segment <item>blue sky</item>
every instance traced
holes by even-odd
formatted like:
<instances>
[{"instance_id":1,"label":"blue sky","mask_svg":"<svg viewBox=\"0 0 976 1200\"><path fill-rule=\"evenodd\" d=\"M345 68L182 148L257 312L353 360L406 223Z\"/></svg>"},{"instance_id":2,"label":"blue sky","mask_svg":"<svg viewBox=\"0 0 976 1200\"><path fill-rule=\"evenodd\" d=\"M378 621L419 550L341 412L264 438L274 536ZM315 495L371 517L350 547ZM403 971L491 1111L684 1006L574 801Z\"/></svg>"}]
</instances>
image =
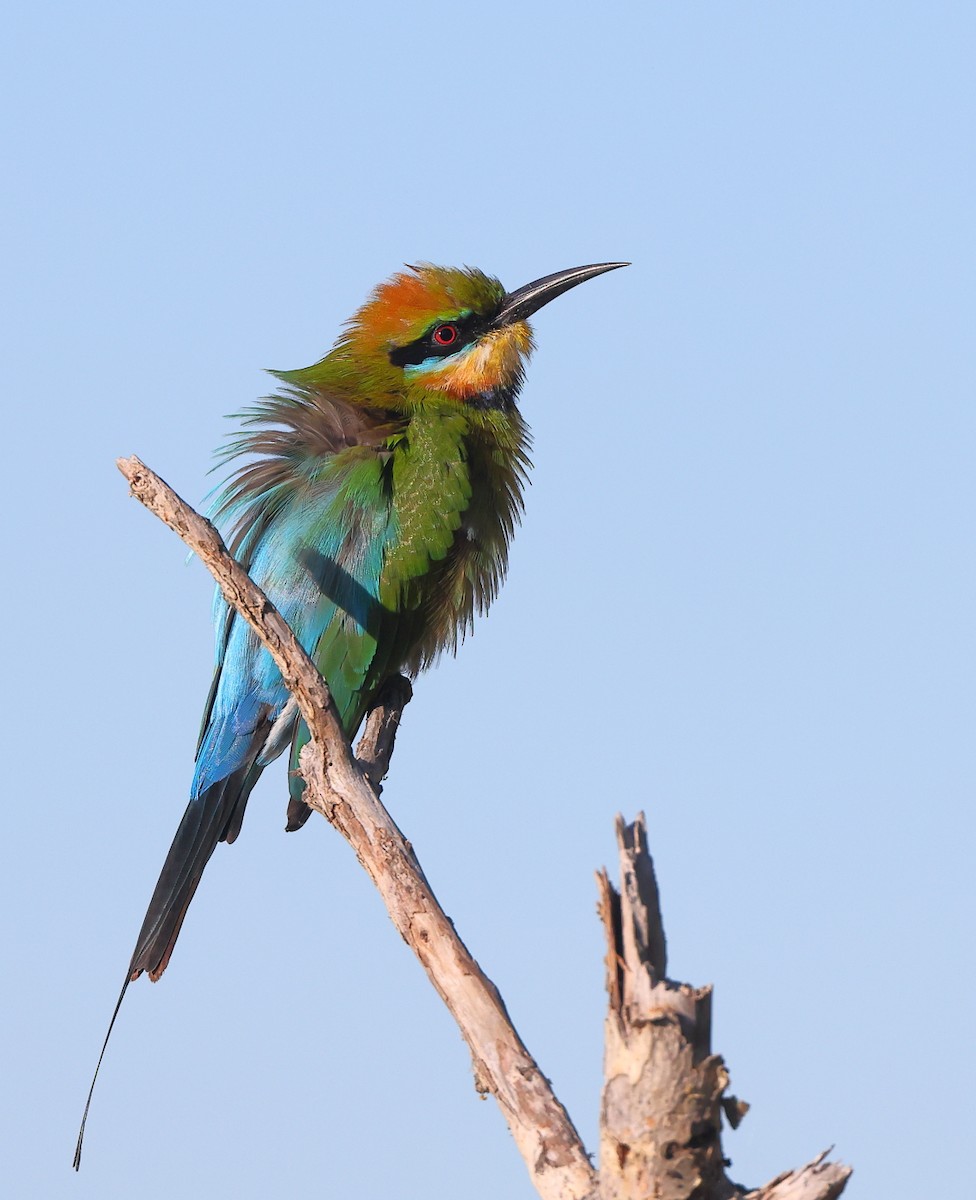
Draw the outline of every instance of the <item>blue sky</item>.
<instances>
[{"instance_id":1,"label":"blue sky","mask_svg":"<svg viewBox=\"0 0 976 1200\"><path fill-rule=\"evenodd\" d=\"M2 448L8 609L8 834L3 855L5 1191L12 1196L261 1198L272 1195L529 1197L534 1194L494 1105L476 1101L465 1047L345 845L321 820L284 837L284 771L269 771L252 800L240 842L215 854L164 981L130 989L95 1097L81 1176L69 1164L89 1075L152 887L183 808L212 657L207 575L127 494L113 458L136 452L195 503L232 412L269 388L260 368L303 366L320 356L374 283L415 259L478 265L513 287L565 266L617 258L634 262L540 312L523 408L536 434L534 481L504 594L460 654L419 681L385 794L449 914L504 996L518 1027L594 1150L604 1001L592 870L613 858L613 814L646 809L676 977L715 984L715 1045L752 1112L726 1143L734 1178L754 1186L830 1145L857 1170L850 1194L905 1200L957 1191L973 1074L974 441L973 8L963 3L669 4L414 6L43 4L11 16L0 69L5 118L1 237L9 300L3 330L8 402Z\"/></svg>"}]
</instances>

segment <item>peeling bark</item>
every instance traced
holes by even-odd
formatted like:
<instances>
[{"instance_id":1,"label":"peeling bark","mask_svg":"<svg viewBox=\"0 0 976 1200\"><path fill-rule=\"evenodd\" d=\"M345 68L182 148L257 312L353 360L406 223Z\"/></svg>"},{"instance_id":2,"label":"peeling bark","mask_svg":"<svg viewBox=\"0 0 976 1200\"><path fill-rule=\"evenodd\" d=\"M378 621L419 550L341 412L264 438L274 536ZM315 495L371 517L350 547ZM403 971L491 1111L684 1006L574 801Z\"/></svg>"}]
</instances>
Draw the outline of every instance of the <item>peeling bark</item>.
<instances>
[{"instance_id":1,"label":"peeling bark","mask_svg":"<svg viewBox=\"0 0 976 1200\"><path fill-rule=\"evenodd\" d=\"M607 987L609 1002L605 1026L604 1086L600 1122L601 1151L600 1200L731 1200L747 1193L727 1177L721 1140L722 1114L736 1128L749 1106L725 1092L730 1080L721 1056L711 1053L711 987L698 988L666 978L666 943L653 862L647 848L644 814L629 825L616 818L621 884L618 892L605 871L598 873L598 909L607 939ZM754 1200L831 1200L841 1192L851 1170L841 1165L824 1163L822 1158L748 1195ZM776 1190L803 1186L807 1191Z\"/></svg>"}]
</instances>

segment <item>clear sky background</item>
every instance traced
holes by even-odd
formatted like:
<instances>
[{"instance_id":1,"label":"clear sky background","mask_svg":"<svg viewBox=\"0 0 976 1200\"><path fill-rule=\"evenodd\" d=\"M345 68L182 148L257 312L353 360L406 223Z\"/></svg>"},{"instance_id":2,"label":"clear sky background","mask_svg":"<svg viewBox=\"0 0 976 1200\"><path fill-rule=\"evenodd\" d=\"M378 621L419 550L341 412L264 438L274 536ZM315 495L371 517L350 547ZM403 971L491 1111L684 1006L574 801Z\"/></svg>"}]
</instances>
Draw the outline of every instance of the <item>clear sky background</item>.
<instances>
[{"instance_id":1,"label":"clear sky background","mask_svg":"<svg viewBox=\"0 0 976 1200\"><path fill-rule=\"evenodd\" d=\"M128 497L113 458L136 452L195 503L232 412L270 387L260 368L303 366L320 356L370 288L406 260L479 265L513 287L560 268L615 258L634 264L565 296L541 312L523 407L536 435L534 481L503 596L461 653L419 681L384 795L464 938L503 993L518 1027L594 1151L601 1076L603 957L592 870L613 860L613 814L647 810L676 978L716 986L714 1042L751 1114L725 1141L735 1179L754 1186L830 1146L857 1169L849 1195L900 1200L960 1194L973 1118L974 479L974 6L970 3L795 2L430 5L36 3L8 13L3 47L4 489L7 799L0 880L4 931L2 1189L9 1197L246 1200L311 1194L381 1200L534 1196L495 1104L476 1100L465 1046L346 846L320 819L285 837L283 764L266 772L237 845L216 851L164 981L130 989L95 1095L81 1176L69 1164L88 1081L145 906L186 799L198 720L211 673L210 580L171 534Z\"/></svg>"}]
</instances>

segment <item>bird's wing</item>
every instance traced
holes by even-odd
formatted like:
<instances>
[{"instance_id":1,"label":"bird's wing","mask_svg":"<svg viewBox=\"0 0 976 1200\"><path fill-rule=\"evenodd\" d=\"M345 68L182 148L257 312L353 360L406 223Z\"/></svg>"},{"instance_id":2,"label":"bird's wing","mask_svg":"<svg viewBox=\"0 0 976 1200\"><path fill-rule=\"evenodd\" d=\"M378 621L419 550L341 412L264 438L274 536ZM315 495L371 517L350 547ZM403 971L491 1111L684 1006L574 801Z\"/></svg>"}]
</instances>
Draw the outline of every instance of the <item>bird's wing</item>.
<instances>
[{"instance_id":1,"label":"bird's wing","mask_svg":"<svg viewBox=\"0 0 976 1200\"><path fill-rule=\"evenodd\" d=\"M321 464L317 475L268 500L270 516L262 523L261 536L250 552L249 572L279 610L307 651L313 654L327 631L337 665L333 693L343 719L356 707L377 648L379 579L390 531L390 510L383 494L383 459L367 447L352 447ZM264 766L285 746L295 722L295 710L276 666L249 626L235 614L226 614L222 600L218 606L218 666L200 742L190 801L165 862L130 963L130 979L145 970L155 979L165 970L187 908L217 842L237 837L248 797Z\"/></svg>"},{"instance_id":2,"label":"bird's wing","mask_svg":"<svg viewBox=\"0 0 976 1200\"><path fill-rule=\"evenodd\" d=\"M376 654L379 580L391 525L389 506L382 486L383 458L364 445L327 456L295 486L251 492L231 547L282 613L307 651L313 652L327 628L336 630L330 643L357 668L343 667L336 700L348 707ZM85 1126L98 1073L128 984L146 970L155 981L167 966L189 904L218 841L236 838L248 796L265 765L288 744L296 712L272 660L245 623L217 597L217 668L205 709L191 797L157 882L96 1066L77 1142L74 1165L79 1167Z\"/></svg>"}]
</instances>

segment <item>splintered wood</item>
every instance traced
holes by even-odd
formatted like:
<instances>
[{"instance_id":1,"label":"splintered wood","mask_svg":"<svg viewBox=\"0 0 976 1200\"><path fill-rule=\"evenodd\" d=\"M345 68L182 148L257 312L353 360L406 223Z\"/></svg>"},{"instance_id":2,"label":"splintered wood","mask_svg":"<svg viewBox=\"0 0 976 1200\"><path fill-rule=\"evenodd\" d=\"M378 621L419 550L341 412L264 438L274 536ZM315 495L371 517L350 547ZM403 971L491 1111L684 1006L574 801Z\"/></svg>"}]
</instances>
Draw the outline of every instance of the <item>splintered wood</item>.
<instances>
[{"instance_id":1,"label":"splintered wood","mask_svg":"<svg viewBox=\"0 0 976 1200\"><path fill-rule=\"evenodd\" d=\"M600 1200L731 1200L747 1193L727 1177L721 1141L722 1114L735 1128L749 1106L724 1092L730 1082L722 1057L711 1052L711 987L697 988L667 979L666 943L653 861L648 851L644 815L627 826L618 815L616 826L621 882L618 892L605 871L598 873L599 913L606 933L608 1010L605 1025L604 1081L600 1123L601 1151ZM845 1166L823 1163L823 1155L813 1163L749 1194L750 1200L829 1200L839 1195L850 1172Z\"/></svg>"}]
</instances>

